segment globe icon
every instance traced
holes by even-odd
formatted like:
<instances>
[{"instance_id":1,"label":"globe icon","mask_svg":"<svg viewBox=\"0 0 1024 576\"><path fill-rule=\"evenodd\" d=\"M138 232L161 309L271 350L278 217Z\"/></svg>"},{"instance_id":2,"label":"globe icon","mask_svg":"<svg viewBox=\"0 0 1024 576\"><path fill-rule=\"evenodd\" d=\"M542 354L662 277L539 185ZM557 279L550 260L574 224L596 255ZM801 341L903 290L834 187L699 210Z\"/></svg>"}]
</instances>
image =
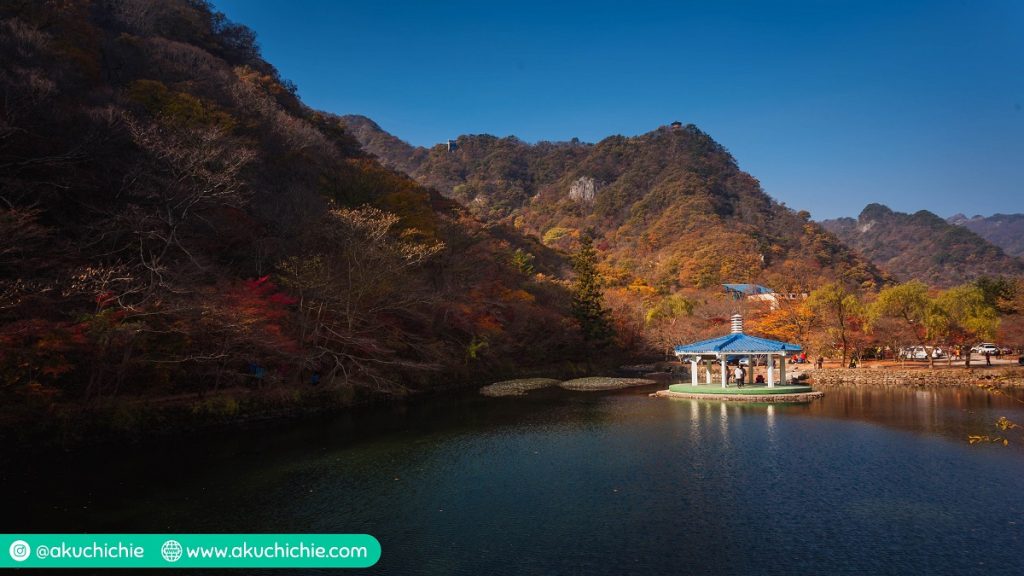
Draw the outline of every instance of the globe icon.
<instances>
[{"instance_id":1,"label":"globe icon","mask_svg":"<svg viewBox=\"0 0 1024 576\"><path fill-rule=\"evenodd\" d=\"M161 546L161 554L164 560L168 562L176 562L181 558L182 550L180 543L175 540L168 540Z\"/></svg>"}]
</instances>

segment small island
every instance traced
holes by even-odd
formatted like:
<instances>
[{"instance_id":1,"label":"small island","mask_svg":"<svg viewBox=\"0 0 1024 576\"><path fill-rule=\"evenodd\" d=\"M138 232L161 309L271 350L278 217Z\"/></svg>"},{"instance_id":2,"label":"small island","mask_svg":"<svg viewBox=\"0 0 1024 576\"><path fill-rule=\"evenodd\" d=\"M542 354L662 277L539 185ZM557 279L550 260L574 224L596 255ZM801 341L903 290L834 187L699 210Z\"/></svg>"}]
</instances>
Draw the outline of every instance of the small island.
<instances>
[{"instance_id":1,"label":"small island","mask_svg":"<svg viewBox=\"0 0 1024 576\"><path fill-rule=\"evenodd\" d=\"M656 392L652 396L673 398L732 400L751 402L803 402L823 397L823 392L814 390L794 377L790 383L786 382L786 358L788 354L802 352L800 344L783 342L749 335L743 332L743 320L741 314L733 314L731 318L731 332L726 335L675 347L675 353L681 362L690 362L690 384L671 384L668 389ZM734 385L730 387L729 364L733 362L739 367L745 359L748 369L741 369L747 383L734 380ZM755 379L755 365L762 360L766 370L763 382ZM711 364L719 363L719 378L716 386ZM781 384L777 387L775 366L778 360L778 377ZM704 383L700 383L700 376L703 371Z\"/></svg>"}]
</instances>

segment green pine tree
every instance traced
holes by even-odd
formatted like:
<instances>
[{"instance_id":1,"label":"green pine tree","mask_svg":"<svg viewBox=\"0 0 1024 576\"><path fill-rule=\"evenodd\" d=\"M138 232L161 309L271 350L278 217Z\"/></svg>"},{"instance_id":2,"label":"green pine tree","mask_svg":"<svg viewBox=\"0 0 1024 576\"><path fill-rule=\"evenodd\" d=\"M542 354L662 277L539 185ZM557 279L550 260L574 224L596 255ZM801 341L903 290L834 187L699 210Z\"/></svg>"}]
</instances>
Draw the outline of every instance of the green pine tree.
<instances>
[{"instance_id":1,"label":"green pine tree","mask_svg":"<svg viewBox=\"0 0 1024 576\"><path fill-rule=\"evenodd\" d=\"M581 235L579 249L573 258L573 266L575 273L575 280L573 286L571 311L579 325L585 342L596 347L607 345L613 336L613 330L609 318L609 311L603 307L603 295L600 285L596 267L597 255L593 245L592 235L588 232Z\"/></svg>"},{"instance_id":2,"label":"green pine tree","mask_svg":"<svg viewBox=\"0 0 1024 576\"><path fill-rule=\"evenodd\" d=\"M535 273L534 262L535 258L533 254L529 253L517 248L512 257L512 265L523 274L527 276L531 276Z\"/></svg>"}]
</instances>

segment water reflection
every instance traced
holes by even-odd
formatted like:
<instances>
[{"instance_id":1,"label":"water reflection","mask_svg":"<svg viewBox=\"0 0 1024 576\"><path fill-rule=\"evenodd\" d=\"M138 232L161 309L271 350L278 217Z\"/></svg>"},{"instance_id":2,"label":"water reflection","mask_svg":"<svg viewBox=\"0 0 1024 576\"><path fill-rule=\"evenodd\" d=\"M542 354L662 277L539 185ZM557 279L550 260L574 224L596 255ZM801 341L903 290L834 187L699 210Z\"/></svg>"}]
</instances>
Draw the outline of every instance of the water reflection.
<instances>
[{"instance_id":1,"label":"water reflection","mask_svg":"<svg viewBox=\"0 0 1024 576\"><path fill-rule=\"evenodd\" d=\"M1002 415L1017 423L1024 423L1024 394L1020 391L1008 391L998 394L976 389L917 389L895 388L885 389L833 386L819 388L826 392L824 398L805 403L753 403L687 399L673 399L669 401L689 405L690 429L698 434L704 427L700 419L713 419L723 439L728 440L730 429L740 425L744 415L755 415L759 419L763 418L768 438L775 441L778 418L790 417L813 417L864 421L906 431L940 436L958 441L964 441L968 434L993 434L995 421ZM1024 450L1024 434L1019 443Z\"/></svg>"},{"instance_id":2,"label":"water reflection","mask_svg":"<svg viewBox=\"0 0 1024 576\"><path fill-rule=\"evenodd\" d=\"M823 387L826 396L820 401L812 403L806 407L807 416L857 419L908 431L931 434L962 440L969 434L989 433L999 415L1020 421L1024 412L1020 391L1012 391L1002 394L993 394L986 391L966 388L946 389L912 389L898 388L880 389L841 387Z\"/></svg>"},{"instance_id":3,"label":"water reflection","mask_svg":"<svg viewBox=\"0 0 1024 576\"><path fill-rule=\"evenodd\" d=\"M698 441L700 440L701 425L700 424L700 413L701 407L698 402L690 402L690 428L692 436Z\"/></svg>"},{"instance_id":4,"label":"water reflection","mask_svg":"<svg viewBox=\"0 0 1024 576\"><path fill-rule=\"evenodd\" d=\"M1024 422L1024 405L977 390L866 389L832 387L823 399L803 404L762 404L648 398L648 389L589 395L553 390L521 398L489 399L475 396L274 429L192 439L134 450L83 452L78 459L1 468L0 531L89 532L367 532L379 537L386 553L377 574L676 574L682 565L705 574L976 573L1021 568L1018 548L1024 537L1024 507L1017 502L1024 473L1023 442L1002 446L967 446L966 434L987 429L1001 415ZM827 538L827 546L807 546L811 538ZM962 489L981 479L985 490Z\"/></svg>"},{"instance_id":5,"label":"water reflection","mask_svg":"<svg viewBox=\"0 0 1024 576\"><path fill-rule=\"evenodd\" d=\"M719 421L720 429L723 439L727 441L729 436L728 407L727 403L722 402L719 411Z\"/></svg>"}]
</instances>

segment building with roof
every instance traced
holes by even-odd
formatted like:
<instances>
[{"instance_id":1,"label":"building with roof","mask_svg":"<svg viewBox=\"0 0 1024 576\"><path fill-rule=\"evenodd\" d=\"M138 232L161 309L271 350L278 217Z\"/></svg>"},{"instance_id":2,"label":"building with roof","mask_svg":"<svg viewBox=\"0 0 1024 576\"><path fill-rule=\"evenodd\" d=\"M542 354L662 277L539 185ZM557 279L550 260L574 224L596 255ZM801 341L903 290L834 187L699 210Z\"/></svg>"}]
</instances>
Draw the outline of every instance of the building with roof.
<instances>
[{"instance_id":1,"label":"building with roof","mask_svg":"<svg viewBox=\"0 0 1024 576\"><path fill-rule=\"evenodd\" d=\"M740 299L745 297L769 294L775 293L771 288L756 284L742 283L727 283L722 285L726 293L733 295L735 299Z\"/></svg>"},{"instance_id":2,"label":"building with roof","mask_svg":"<svg viewBox=\"0 0 1024 576\"><path fill-rule=\"evenodd\" d=\"M799 344L783 342L750 335L744 333L742 315L734 314L731 318L731 331L727 335L688 344L676 346L674 352L681 361L690 363L691 384L698 387L701 373L703 372L705 384L713 384L714 378L711 367L714 362L720 363L720 377L719 382L724 389L728 386L728 363L733 357L747 358L749 366L753 367L758 359L763 359L766 367L766 387L771 388L775 387L775 367L778 363L778 381L785 383L785 373L786 359L790 354L801 352L802 348ZM753 385L753 369L747 373Z\"/></svg>"},{"instance_id":3,"label":"building with roof","mask_svg":"<svg viewBox=\"0 0 1024 576\"><path fill-rule=\"evenodd\" d=\"M780 293L776 292L771 288L757 284L741 283L727 283L722 285L725 292L730 295L736 300L744 299L748 301L767 303L771 309L778 309L781 300L789 300L806 299L809 295L804 292L790 292Z\"/></svg>"}]
</instances>

